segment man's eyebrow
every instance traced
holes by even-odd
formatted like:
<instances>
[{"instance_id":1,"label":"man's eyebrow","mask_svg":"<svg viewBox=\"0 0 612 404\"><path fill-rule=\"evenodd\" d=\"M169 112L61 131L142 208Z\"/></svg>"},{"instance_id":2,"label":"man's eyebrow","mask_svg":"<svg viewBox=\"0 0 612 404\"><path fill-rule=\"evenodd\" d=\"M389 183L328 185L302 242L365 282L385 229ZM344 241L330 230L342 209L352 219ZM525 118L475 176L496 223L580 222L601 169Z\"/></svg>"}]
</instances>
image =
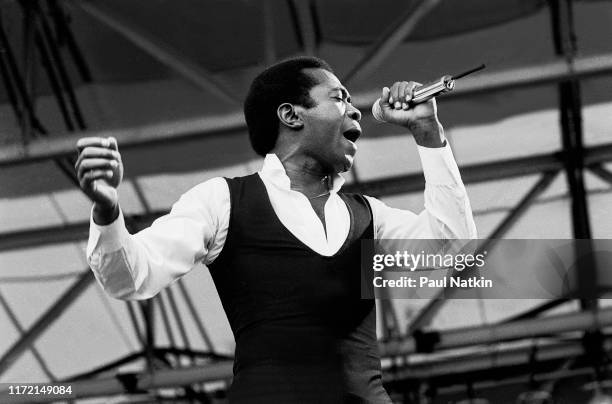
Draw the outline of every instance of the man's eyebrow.
<instances>
[{"instance_id":1,"label":"man's eyebrow","mask_svg":"<svg viewBox=\"0 0 612 404\"><path fill-rule=\"evenodd\" d=\"M351 98L350 97L349 91L342 87L334 87L329 91L339 91L341 92L343 97L347 98Z\"/></svg>"}]
</instances>

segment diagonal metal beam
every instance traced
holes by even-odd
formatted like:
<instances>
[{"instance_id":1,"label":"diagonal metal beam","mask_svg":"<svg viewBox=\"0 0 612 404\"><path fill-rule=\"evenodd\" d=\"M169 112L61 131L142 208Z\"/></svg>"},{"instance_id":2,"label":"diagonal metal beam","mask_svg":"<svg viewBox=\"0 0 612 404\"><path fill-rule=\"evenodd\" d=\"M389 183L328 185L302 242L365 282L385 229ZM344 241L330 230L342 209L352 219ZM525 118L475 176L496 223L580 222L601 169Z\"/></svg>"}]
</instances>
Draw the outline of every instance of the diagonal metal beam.
<instances>
[{"instance_id":1,"label":"diagonal metal beam","mask_svg":"<svg viewBox=\"0 0 612 404\"><path fill-rule=\"evenodd\" d=\"M176 341L172 327L170 321L170 317L168 313L165 301L164 295L164 291L161 291L153 300L157 302L159 307L159 311L161 315L163 325L171 347L177 347Z\"/></svg>"},{"instance_id":2,"label":"diagonal metal beam","mask_svg":"<svg viewBox=\"0 0 612 404\"><path fill-rule=\"evenodd\" d=\"M397 21L393 26L371 45L362 58L349 72L343 79L344 84L347 85L368 76L384 62L398 45L413 31L417 24L439 4L441 0L422 0L419 4L414 7L410 7Z\"/></svg>"},{"instance_id":3,"label":"diagonal metal beam","mask_svg":"<svg viewBox=\"0 0 612 404\"><path fill-rule=\"evenodd\" d=\"M84 118L75 93L73 84L65 64L57 41L49 23L47 15L43 10L38 2L34 2L35 19L37 26L35 37L42 54L46 53L48 75L50 80L56 75L55 81L57 87L54 91L58 100L63 100L65 94L66 100L66 104L70 107L76 126L81 130L85 130L86 126ZM67 127L72 126L72 119L67 119Z\"/></svg>"},{"instance_id":4,"label":"diagonal metal beam","mask_svg":"<svg viewBox=\"0 0 612 404\"><path fill-rule=\"evenodd\" d=\"M274 18L274 5L272 0L262 0L262 14L263 36L264 39L262 44L263 48L264 60L267 65L271 65L277 60L276 45L274 29L275 25Z\"/></svg>"},{"instance_id":5,"label":"diagonal metal beam","mask_svg":"<svg viewBox=\"0 0 612 404\"><path fill-rule=\"evenodd\" d=\"M59 157L75 155L75 145L78 139L85 136L116 137L123 149L172 141L174 142L207 136L220 136L247 130L242 111L237 110L230 113L184 119L130 128L62 134L49 139L34 139L27 145L16 143L9 143L0 148L0 167L34 162ZM552 62L514 69L479 75L477 79L465 78L455 90L446 97L466 97L477 94L541 84L553 83L571 78L584 78L612 74L612 53L574 59L573 69L570 69L565 61L560 59ZM356 106L367 111L380 94L380 89L355 94Z\"/></svg>"},{"instance_id":6,"label":"diagonal metal beam","mask_svg":"<svg viewBox=\"0 0 612 404\"><path fill-rule=\"evenodd\" d=\"M161 63L165 65L199 88L212 93L230 103L237 104L238 100L228 88L204 68L187 59L176 50L162 43L157 39L131 25L123 19L102 6L100 2L84 1L70 1L70 5L80 8L89 16L117 32Z\"/></svg>"},{"instance_id":7,"label":"diagonal metal beam","mask_svg":"<svg viewBox=\"0 0 612 404\"><path fill-rule=\"evenodd\" d=\"M558 172L545 172L536 183L507 216L487 238L492 239L497 239L502 238L527 210L537 198L540 195L547 189L557 176Z\"/></svg>"},{"instance_id":8,"label":"diagonal metal beam","mask_svg":"<svg viewBox=\"0 0 612 404\"><path fill-rule=\"evenodd\" d=\"M134 306L138 305L137 301L128 301L130 300L124 302L133 328L134 334L144 350L146 343L145 339L143 333L140 328L140 326L136 312Z\"/></svg>"},{"instance_id":9,"label":"diagonal metal beam","mask_svg":"<svg viewBox=\"0 0 612 404\"><path fill-rule=\"evenodd\" d=\"M71 27L69 19L66 13L58 3L59 0L47 0L47 3L56 28L58 44L67 45L68 49L83 81L88 83L92 82L92 77L90 69L82 54L80 47L76 41L75 36Z\"/></svg>"},{"instance_id":10,"label":"diagonal metal beam","mask_svg":"<svg viewBox=\"0 0 612 404\"><path fill-rule=\"evenodd\" d=\"M56 301L49 309L39 317L29 329L25 331L21 338L17 341L4 353L0 359L0 375L4 373L25 351L29 349L32 345L63 312L67 308L81 295L94 280L93 272L88 268Z\"/></svg>"},{"instance_id":11,"label":"diagonal metal beam","mask_svg":"<svg viewBox=\"0 0 612 404\"><path fill-rule=\"evenodd\" d=\"M3 308L10 320L13 325L21 335L23 335L24 329L17 317L11 308L0 292L0 304ZM30 350L36 360L39 364L43 372L51 382L58 380L56 378L50 370L39 351L35 346L31 346Z\"/></svg>"},{"instance_id":12,"label":"diagonal metal beam","mask_svg":"<svg viewBox=\"0 0 612 404\"><path fill-rule=\"evenodd\" d=\"M311 0L289 0L290 6L295 13L296 20L295 24L302 42L304 53L308 55L315 55L317 46L317 37L315 27Z\"/></svg>"},{"instance_id":13,"label":"diagonal metal beam","mask_svg":"<svg viewBox=\"0 0 612 404\"><path fill-rule=\"evenodd\" d=\"M510 317L503 321L505 323L509 323L521 320L527 319L534 318L545 312L550 310L571 300L570 298L557 298L535 307L531 309L514 316Z\"/></svg>"},{"instance_id":14,"label":"diagonal metal beam","mask_svg":"<svg viewBox=\"0 0 612 404\"><path fill-rule=\"evenodd\" d=\"M596 164L589 167L588 166L589 171L590 171L601 179L609 184L612 184L612 172L609 171L600 164Z\"/></svg>"},{"instance_id":15,"label":"diagonal metal beam","mask_svg":"<svg viewBox=\"0 0 612 404\"><path fill-rule=\"evenodd\" d=\"M36 26L36 15L33 8L34 4L30 2L22 2L24 19L23 30L24 40L22 46L23 86L25 90L22 100L31 99L35 91L35 76L37 65L35 60L36 56L34 50ZM24 144L28 143L34 134L34 130L32 114L22 114L20 123L20 127L22 138ZM23 101L23 107L27 108L25 101ZM30 102L34 103L34 99Z\"/></svg>"},{"instance_id":16,"label":"diagonal metal beam","mask_svg":"<svg viewBox=\"0 0 612 404\"><path fill-rule=\"evenodd\" d=\"M536 183L525 195L512 211L511 211L491 234L481 248L481 251L490 247L497 239L502 238L511 227L527 210L537 198L540 195L545 191L552 182L558 173L558 171L551 171L543 174L541 178ZM455 289L446 287L440 290L435 297L430 300L410 323L408 332L412 333L427 326L438 312L448 300L444 298L452 295Z\"/></svg>"},{"instance_id":17,"label":"diagonal metal beam","mask_svg":"<svg viewBox=\"0 0 612 404\"><path fill-rule=\"evenodd\" d=\"M183 342L183 346L188 349L189 349L191 345L183 320L183 318L177 304L172 288L166 288L165 291L168 298L169 304L174 318L176 323Z\"/></svg>"}]
</instances>

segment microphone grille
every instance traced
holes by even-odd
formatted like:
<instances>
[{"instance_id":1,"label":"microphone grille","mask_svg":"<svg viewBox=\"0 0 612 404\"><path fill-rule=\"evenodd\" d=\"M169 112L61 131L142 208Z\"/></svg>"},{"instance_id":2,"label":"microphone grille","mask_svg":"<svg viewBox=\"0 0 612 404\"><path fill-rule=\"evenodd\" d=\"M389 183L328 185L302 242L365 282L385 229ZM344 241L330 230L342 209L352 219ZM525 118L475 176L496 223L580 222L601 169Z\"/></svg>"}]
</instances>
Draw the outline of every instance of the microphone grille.
<instances>
[{"instance_id":1,"label":"microphone grille","mask_svg":"<svg viewBox=\"0 0 612 404\"><path fill-rule=\"evenodd\" d=\"M382 110L380 104L380 98L378 98L374 103L372 106L372 114L375 119L380 122L385 122L385 121L382 114Z\"/></svg>"}]
</instances>

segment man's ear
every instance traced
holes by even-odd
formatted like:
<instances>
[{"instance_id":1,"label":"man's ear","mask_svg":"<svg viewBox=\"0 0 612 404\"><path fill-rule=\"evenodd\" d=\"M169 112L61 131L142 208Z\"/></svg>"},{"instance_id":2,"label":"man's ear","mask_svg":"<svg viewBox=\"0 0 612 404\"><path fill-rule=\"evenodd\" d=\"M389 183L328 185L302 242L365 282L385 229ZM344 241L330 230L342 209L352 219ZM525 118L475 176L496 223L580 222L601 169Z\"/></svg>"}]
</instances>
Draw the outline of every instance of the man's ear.
<instances>
[{"instance_id":1,"label":"man's ear","mask_svg":"<svg viewBox=\"0 0 612 404\"><path fill-rule=\"evenodd\" d=\"M293 104L287 103L282 103L277 109L277 115L281 123L286 126L290 128L295 130L300 129L304 126L304 122L302 120L298 115L295 108Z\"/></svg>"}]
</instances>

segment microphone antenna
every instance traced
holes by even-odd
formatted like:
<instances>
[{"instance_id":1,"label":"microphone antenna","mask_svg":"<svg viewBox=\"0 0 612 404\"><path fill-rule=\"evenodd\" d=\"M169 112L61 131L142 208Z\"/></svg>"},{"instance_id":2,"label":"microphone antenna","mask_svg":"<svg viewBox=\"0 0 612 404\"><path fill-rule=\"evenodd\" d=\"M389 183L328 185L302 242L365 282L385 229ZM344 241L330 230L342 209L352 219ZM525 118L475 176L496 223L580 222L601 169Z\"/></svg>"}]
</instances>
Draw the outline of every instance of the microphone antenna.
<instances>
[{"instance_id":1,"label":"microphone antenna","mask_svg":"<svg viewBox=\"0 0 612 404\"><path fill-rule=\"evenodd\" d=\"M452 81L453 80L456 80L464 77L481 70L485 68L487 66L484 64L479 65L481 66L476 67L458 74L456 75L451 76Z\"/></svg>"}]
</instances>

